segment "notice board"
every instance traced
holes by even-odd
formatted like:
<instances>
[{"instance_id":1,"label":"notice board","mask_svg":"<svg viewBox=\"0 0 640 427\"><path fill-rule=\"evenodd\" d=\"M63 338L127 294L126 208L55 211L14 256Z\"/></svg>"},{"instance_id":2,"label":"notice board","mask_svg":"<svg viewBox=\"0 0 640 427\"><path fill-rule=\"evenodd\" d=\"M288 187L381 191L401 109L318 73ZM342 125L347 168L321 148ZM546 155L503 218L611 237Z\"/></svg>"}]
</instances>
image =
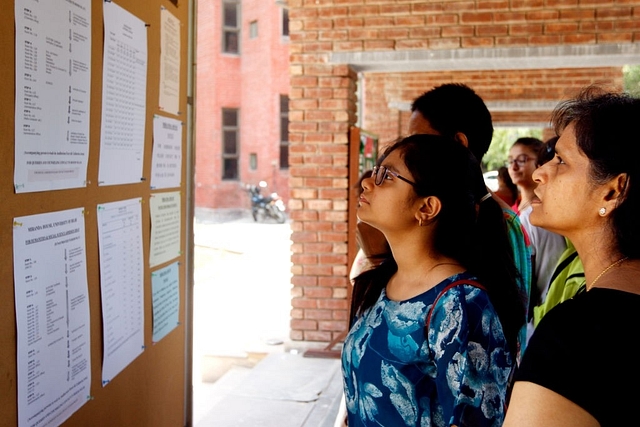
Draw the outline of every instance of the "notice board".
<instances>
[{"instance_id":1,"label":"notice board","mask_svg":"<svg viewBox=\"0 0 640 427\"><path fill-rule=\"evenodd\" d=\"M86 295L67 301L66 312L83 305L88 308L87 340L90 380L83 404L62 422L66 426L181 426L190 424L191 327L192 247L192 156L189 70L193 0L45 0L6 1L0 19L0 89L1 111L0 172L0 241L2 245L0 301L0 425L19 425L19 387L29 387L31 401L47 400L41 365L48 363L45 345L38 358L20 361L19 338L25 336L16 319L28 319L32 342L65 327L65 315L57 316L59 305L51 296L41 308L32 303L27 314L19 302L40 292L23 287L40 279L44 284L50 271L41 269L39 277L31 277L27 270L37 262L52 262L51 274L60 265L45 252L29 257L29 245L23 254L28 261L18 260L20 280L16 280L15 228L28 225L19 218L38 224L38 217L64 212L83 225L57 234L67 233L83 245L84 253L64 252L65 261L82 260L65 266L65 274L82 264L86 271ZM114 223L105 220L109 212L123 224L134 216L123 217L129 208L137 217L134 245L127 245L128 259L140 258L140 330L136 337L141 343L132 359L116 366L107 381L104 377L106 331L120 327L105 323L105 300L111 296L104 293L106 258L122 257L122 251L102 240ZM141 66L142 53L128 64L145 72L128 81L104 67L109 53L127 58L137 54L119 39L110 44L106 5L144 26L142 30L126 22L117 23L133 44L141 41L135 31L144 32L145 67ZM64 9L68 27L60 37L42 34L53 29L43 27L59 10L47 13L43 4ZM69 396L61 396L28 419L20 418L20 425L30 425ZM26 148L16 136L21 133L42 140L42 149ZM57 139L72 140L78 149L67 152L56 150ZM137 116L118 109L118 96L134 104ZM45 97L44 92L68 84L68 93L57 98ZM135 306L120 307L116 298L111 307L125 316L137 311ZM76 363L82 350L70 344L69 365ZM19 365L29 364L29 378L18 377ZM86 61L74 57L86 42ZM72 377L84 368L79 362L67 375ZM33 166L47 162L51 165L68 164L66 168ZM90 81L83 86L78 77L85 71ZM27 242L36 243L54 234L44 234ZM54 285L41 289L47 295L56 293ZM160 308L155 303L163 297L168 302ZM174 239L163 248L158 242ZM136 182L127 181L128 174L136 177ZM114 350L127 344L115 343ZM41 45L32 41L40 36ZM64 179L49 179L56 174ZM131 234L125 231L121 241ZM54 418L48 425L59 424ZM111 83L112 91L104 90Z\"/></svg>"}]
</instances>

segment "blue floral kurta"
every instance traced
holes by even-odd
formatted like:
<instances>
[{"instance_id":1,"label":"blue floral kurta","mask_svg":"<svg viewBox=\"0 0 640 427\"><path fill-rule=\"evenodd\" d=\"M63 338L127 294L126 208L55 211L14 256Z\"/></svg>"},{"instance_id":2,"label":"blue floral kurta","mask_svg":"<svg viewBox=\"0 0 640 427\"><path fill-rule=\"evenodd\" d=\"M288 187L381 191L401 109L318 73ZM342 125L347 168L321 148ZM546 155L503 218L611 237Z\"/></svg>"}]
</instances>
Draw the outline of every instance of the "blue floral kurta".
<instances>
[{"instance_id":1,"label":"blue floral kurta","mask_svg":"<svg viewBox=\"0 0 640 427\"><path fill-rule=\"evenodd\" d=\"M356 320L344 343L342 359L349 427L368 426L398 427L403 426L501 426L503 419L507 384L513 363L500 322L486 292L470 285L455 286L442 295L433 311L427 340L425 322L429 309L440 292L454 280L474 278L466 272L449 278L422 294L405 301L398 302L388 299L384 289L375 305Z\"/></svg>"}]
</instances>

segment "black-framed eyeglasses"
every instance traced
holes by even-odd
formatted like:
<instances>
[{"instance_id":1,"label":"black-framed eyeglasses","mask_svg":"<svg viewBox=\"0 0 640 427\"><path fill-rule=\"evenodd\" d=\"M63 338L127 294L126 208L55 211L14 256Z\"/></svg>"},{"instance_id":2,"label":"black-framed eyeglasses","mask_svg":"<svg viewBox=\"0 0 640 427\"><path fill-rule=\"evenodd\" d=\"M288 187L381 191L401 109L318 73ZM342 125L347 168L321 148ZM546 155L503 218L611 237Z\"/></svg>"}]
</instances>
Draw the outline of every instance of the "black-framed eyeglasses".
<instances>
[{"instance_id":1,"label":"black-framed eyeglasses","mask_svg":"<svg viewBox=\"0 0 640 427\"><path fill-rule=\"evenodd\" d=\"M403 181L415 187L417 184L402 176L392 171L385 166L379 165L381 166L374 166L372 171L371 176L374 180L375 185L380 186L384 181L388 175L390 175Z\"/></svg>"},{"instance_id":2,"label":"black-framed eyeglasses","mask_svg":"<svg viewBox=\"0 0 640 427\"><path fill-rule=\"evenodd\" d=\"M518 165L520 167L524 167L527 162L531 161L536 159L530 157L525 154L521 154L514 159L509 159L505 162L505 166L507 167L511 167L514 163Z\"/></svg>"}]
</instances>

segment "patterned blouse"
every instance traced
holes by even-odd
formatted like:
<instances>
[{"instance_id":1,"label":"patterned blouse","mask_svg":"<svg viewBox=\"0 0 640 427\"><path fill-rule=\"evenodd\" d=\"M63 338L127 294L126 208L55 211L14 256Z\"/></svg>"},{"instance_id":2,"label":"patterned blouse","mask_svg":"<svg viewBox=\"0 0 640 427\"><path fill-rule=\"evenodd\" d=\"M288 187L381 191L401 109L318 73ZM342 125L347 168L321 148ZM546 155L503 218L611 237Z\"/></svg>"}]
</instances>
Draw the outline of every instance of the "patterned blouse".
<instances>
[{"instance_id":1,"label":"patterned blouse","mask_svg":"<svg viewBox=\"0 0 640 427\"><path fill-rule=\"evenodd\" d=\"M411 299L399 302L390 300L383 289L377 303L355 321L344 343L342 362L349 427L368 426L398 427L403 426L501 426L503 419L507 386L513 363L500 322L486 292L479 288L466 284L452 287L441 296L431 314L428 336L425 336L425 321L432 304L447 285L459 279L475 279L466 272L446 279L433 288Z\"/></svg>"}]
</instances>

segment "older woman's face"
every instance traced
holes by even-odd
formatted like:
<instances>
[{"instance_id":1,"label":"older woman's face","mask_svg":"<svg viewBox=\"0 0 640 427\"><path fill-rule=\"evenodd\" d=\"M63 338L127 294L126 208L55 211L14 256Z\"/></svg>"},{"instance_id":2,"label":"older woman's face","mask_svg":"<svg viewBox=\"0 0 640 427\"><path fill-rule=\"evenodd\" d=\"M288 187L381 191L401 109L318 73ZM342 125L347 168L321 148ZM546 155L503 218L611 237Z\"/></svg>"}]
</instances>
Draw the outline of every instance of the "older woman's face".
<instances>
[{"instance_id":1,"label":"older woman's face","mask_svg":"<svg viewBox=\"0 0 640 427\"><path fill-rule=\"evenodd\" d=\"M589 160L583 152L578 149L573 124L570 124L563 132L556 145L556 154L554 158L533 172L533 178L538 184L534 192L537 196L532 203L533 209L530 218L532 224L566 236L570 238L575 233L586 229L592 224L601 224L598 213L600 207L596 195L596 189L589 176Z\"/></svg>"}]
</instances>

